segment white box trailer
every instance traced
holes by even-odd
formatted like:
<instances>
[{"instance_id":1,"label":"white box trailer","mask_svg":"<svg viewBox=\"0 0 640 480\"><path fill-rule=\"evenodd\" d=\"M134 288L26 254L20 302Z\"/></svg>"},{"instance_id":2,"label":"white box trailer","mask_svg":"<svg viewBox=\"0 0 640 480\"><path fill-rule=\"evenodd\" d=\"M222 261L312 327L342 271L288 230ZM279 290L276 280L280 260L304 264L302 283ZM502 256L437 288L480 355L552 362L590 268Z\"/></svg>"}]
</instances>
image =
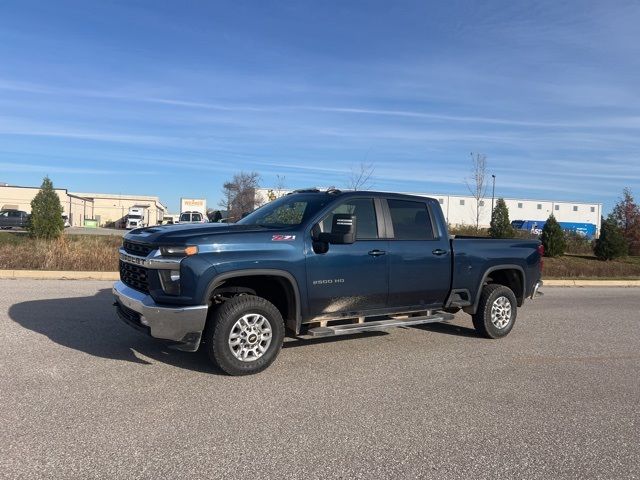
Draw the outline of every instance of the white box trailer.
<instances>
[{"instance_id":1,"label":"white box trailer","mask_svg":"<svg viewBox=\"0 0 640 480\"><path fill-rule=\"evenodd\" d=\"M207 222L207 216L206 199L181 198L180 223ZM194 214L201 214L199 215L192 215Z\"/></svg>"},{"instance_id":2,"label":"white box trailer","mask_svg":"<svg viewBox=\"0 0 640 480\"><path fill-rule=\"evenodd\" d=\"M180 213L189 212L199 212L206 217L206 209L207 211L206 203L206 199L201 199L181 198L181 204Z\"/></svg>"}]
</instances>

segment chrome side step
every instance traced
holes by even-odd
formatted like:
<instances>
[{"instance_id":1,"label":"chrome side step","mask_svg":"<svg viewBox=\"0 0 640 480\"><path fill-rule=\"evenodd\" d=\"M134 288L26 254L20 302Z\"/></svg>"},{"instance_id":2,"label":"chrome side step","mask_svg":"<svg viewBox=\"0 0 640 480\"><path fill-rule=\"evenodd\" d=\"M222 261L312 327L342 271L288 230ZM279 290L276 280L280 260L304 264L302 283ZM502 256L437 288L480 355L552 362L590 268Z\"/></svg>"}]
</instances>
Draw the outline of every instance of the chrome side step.
<instances>
[{"instance_id":1,"label":"chrome side step","mask_svg":"<svg viewBox=\"0 0 640 480\"><path fill-rule=\"evenodd\" d=\"M319 327L313 328L308 330L308 335L315 337L326 337L360 333L370 331L382 331L391 328L412 326L421 324L442 322L452 320L455 315L442 312L434 315L429 315L414 317L408 317L400 319L395 318L359 323L340 325Z\"/></svg>"}]
</instances>

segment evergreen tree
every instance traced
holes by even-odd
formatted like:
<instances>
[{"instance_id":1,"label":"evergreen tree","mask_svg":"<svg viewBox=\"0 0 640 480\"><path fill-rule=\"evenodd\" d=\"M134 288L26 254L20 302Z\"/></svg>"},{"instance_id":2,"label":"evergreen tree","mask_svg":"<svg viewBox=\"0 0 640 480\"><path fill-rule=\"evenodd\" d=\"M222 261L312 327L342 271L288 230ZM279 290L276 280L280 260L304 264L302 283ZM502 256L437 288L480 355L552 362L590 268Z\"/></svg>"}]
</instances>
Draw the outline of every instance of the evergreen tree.
<instances>
[{"instance_id":1,"label":"evergreen tree","mask_svg":"<svg viewBox=\"0 0 640 480\"><path fill-rule=\"evenodd\" d=\"M616 220L613 214L607 219L602 219L600 237L595 241L594 253L599 260L609 260L625 256L627 256L628 246L624 238L622 230L619 228Z\"/></svg>"},{"instance_id":2,"label":"evergreen tree","mask_svg":"<svg viewBox=\"0 0 640 480\"><path fill-rule=\"evenodd\" d=\"M564 232L552 213L547 220L543 228L541 238L542 244L543 242L545 256L552 257L563 256L566 246L566 241Z\"/></svg>"},{"instance_id":3,"label":"evergreen tree","mask_svg":"<svg viewBox=\"0 0 640 480\"><path fill-rule=\"evenodd\" d=\"M620 230L623 237L629 247L640 248L640 206L635 202L630 188L624 188L622 197L614 207L609 219L615 221Z\"/></svg>"},{"instance_id":4,"label":"evergreen tree","mask_svg":"<svg viewBox=\"0 0 640 480\"><path fill-rule=\"evenodd\" d=\"M62 217L63 209L58 196L53 187L51 180L47 176L43 180L40 190L31 202L31 214L28 228L31 235L38 238L50 239L57 238L61 235L64 230L64 222Z\"/></svg>"},{"instance_id":5,"label":"evergreen tree","mask_svg":"<svg viewBox=\"0 0 640 480\"><path fill-rule=\"evenodd\" d=\"M513 238L515 235L515 231L510 222L508 208L503 198L498 198L496 204L492 213L492 217L489 231L489 235L493 238Z\"/></svg>"}]
</instances>

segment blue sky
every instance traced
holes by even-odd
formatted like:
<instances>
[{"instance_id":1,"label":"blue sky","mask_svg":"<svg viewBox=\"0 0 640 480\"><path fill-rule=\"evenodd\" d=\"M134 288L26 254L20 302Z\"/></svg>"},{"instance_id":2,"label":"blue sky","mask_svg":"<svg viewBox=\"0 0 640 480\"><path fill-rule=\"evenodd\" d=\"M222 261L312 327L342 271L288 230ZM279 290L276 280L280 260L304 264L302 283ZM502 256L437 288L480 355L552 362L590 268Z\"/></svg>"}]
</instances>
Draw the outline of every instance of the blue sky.
<instances>
[{"instance_id":1,"label":"blue sky","mask_svg":"<svg viewBox=\"0 0 640 480\"><path fill-rule=\"evenodd\" d=\"M640 197L640 2L393 1L180 1L7 1L0 3L0 181L21 185L38 185L47 173L57 186L71 190L157 195L175 212L180 197L207 197L210 207L218 203L222 183L239 170L260 172L263 186L273 186L276 175L284 176L287 187L326 185L345 186L351 170L362 162L375 164L374 188L383 190L467 193L464 179L470 174L470 152L486 153L490 172L496 174L498 196L598 201L610 208L626 185Z\"/></svg>"}]
</instances>

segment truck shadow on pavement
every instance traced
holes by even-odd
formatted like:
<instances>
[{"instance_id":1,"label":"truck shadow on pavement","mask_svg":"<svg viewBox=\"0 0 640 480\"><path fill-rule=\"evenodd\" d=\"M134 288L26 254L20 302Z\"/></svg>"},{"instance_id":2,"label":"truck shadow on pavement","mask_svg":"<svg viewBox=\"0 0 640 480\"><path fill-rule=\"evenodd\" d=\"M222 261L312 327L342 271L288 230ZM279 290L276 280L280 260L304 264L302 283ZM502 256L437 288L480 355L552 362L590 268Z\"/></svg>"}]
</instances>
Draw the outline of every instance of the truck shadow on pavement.
<instances>
[{"instance_id":1,"label":"truck shadow on pavement","mask_svg":"<svg viewBox=\"0 0 640 480\"><path fill-rule=\"evenodd\" d=\"M136 353L155 361L161 362L177 367L205 373L223 374L209 362L205 352L189 353L169 349L166 342L148 337L130 328L119 319L113 306L113 296L110 289L102 289L93 296L27 301L10 306L9 315L11 319L25 328L45 336L57 344L98 357L129 362L143 366L152 363L140 357Z\"/></svg>"}]
</instances>

